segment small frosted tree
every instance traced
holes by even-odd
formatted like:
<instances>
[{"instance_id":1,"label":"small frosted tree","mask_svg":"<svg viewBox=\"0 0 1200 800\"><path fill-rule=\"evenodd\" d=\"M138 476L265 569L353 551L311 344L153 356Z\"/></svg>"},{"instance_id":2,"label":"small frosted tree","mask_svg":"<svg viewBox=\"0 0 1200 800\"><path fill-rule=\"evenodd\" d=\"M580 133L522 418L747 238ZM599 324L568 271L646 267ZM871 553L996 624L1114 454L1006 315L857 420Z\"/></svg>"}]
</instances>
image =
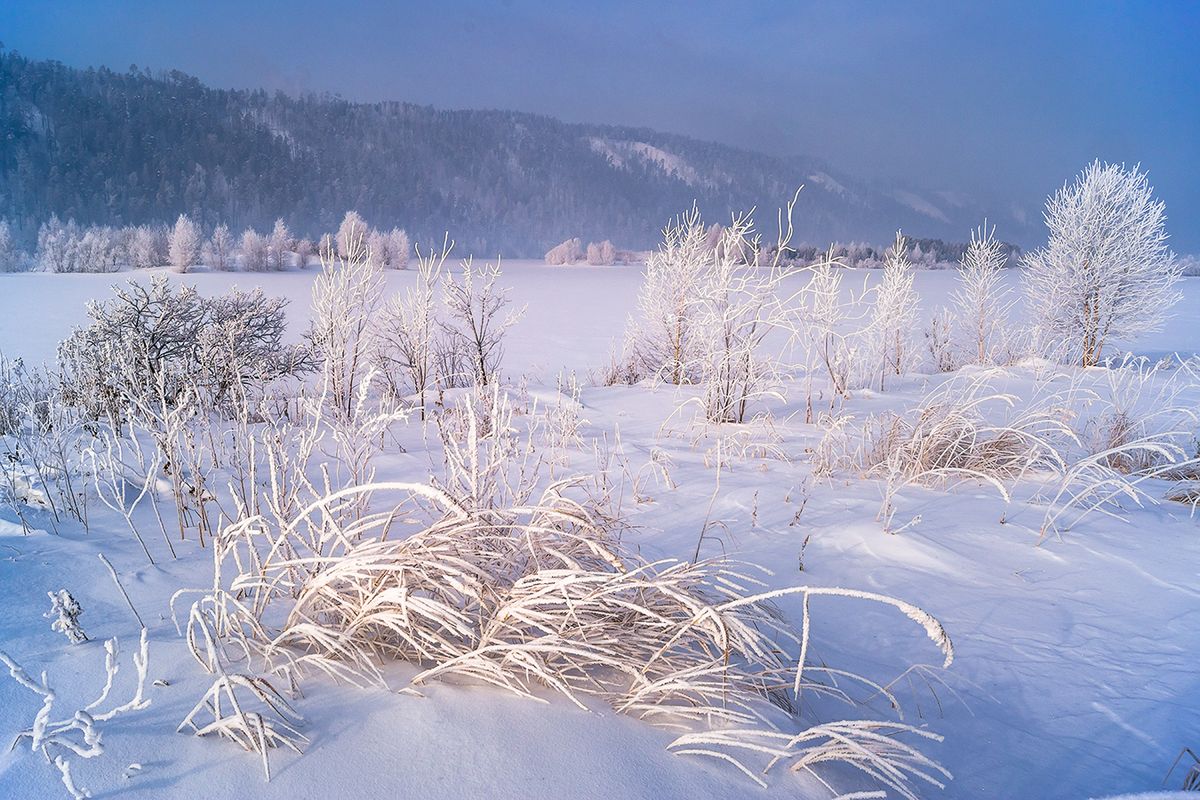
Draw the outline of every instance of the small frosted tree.
<instances>
[{"instance_id":1,"label":"small frosted tree","mask_svg":"<svg viewBox=\"0 0 1200 800\"><path fill-rule=\"evenodd\" d=\"M584 258L584 253L581 240L577 237L568 239L550 249L545 255L545 263L553 265L568 265L576 263Z\"/></svg>"},{"instance_id":2,"label":"small frosted tree","mask_svg":"<svg viewBox=\"0 0 1200 800\"><path fill-rule=\"evenodd\" d=\"M258 272L266 271L269 265L268 240L250 227L242 233L240 246L242 259L242 266L245 271Z\"/></svg>"},{"instance_id":3,"label":"small frosted tree","mask_svg":"<svg viewBox=\"0 0 1200 800\"><path fill-rule=\"evenodd\" d=\"M198 260L201 241L200 231L186 214L180 214L169 235L168 248L170 263L175 270L185 274Z\"/></svg>"},{"instance_id":4,"label":"small frosted tree","mask_svg":"<svg viewBox=\"0 0 1200 800\"><path fill-rule=\"evenodd\" d=\"M73 236L74 222L64 224L55 214L39 227L37 239L36 261L42 269L51 272L68 272L71 258L70 245Z\"/></svg>"},{"instance_id":5,"label":"small frosted tree","mask_svg":"<svg viewBox=\"0 0 1200 800\"><path fill-rule=\"evenodd\" d=\"M587 261L589 265L611 265L615 263L615 249L611 241L605 240L598 243L594 242L590 243L587 248Z\"/></svg>"},{"instance_id":6,"label":"small frosted tree","mask_svg":"<svg viewBox=\"0 0 1200 800\"><path fill-rule=\"evenodd\" d=\"M230 269L234 246L234 242L227 225L222 223L216 226L206 248L206 255L210 268L216 271L226 271Z\"/></svg>"},{"instance_id":7,"label":"small frosted tree","mask_svg":"<svg viewBox=\"0 0 1200 800\"><path fill-rule=\"evenodd\" d=\"M627 337L627 351L642 372L677 385L694 382L699 376L699 366L704 350L704 337L697 316L703 304L704 283L714 261L715 250L707 245L708 234L696 206L673 221L663 231L663 244L647 258L644 282L637 301L637 312Z\"/></svg>"},{"instance_id":8,"label":"small frosted tree","mask_svg":"<svg viewBox=\"0 0 1200 800\"><path fill-rule=\"evenodd\" d=\"M346 213L336 235L336 249L339 256L344 259L358 259L360 255L359 251L366 248L369 232L367 224L356 211L351 210Z\"/></svg>"},{"instance_id":9,"label":"small frosted tree","mask_svg":"<svg viewBox=\"0 0 1200 800\"><path fill-rule=\"evenodd\" d=\"M448 275L443 282L443 291L446 319L439 322L451 350L469 365L475 385L486 386L493 382L502 360L505 333L523 316L524 308L508 310L510 303L509 290L496 285L501 273L499 260L478 268L469 257L463 264L461 276Z\"/></svg>"},{"instance_id":10,"label":"small frosted tree","mask_svg":"<svg viewBox=\"0 0 1200 800\"><path fill-rule=\"evenodd\" d=\"M268 242L268 267L274 271L282 271L287 265L287 255L291 250L293 242L292 236L283 219L279 218L275 223Z\"/></svg>"},{"instance_id":11,"label":"small frosted tree","mask_svg":"<svg viewBox=\"0 0 1200 800\"><path fill-rule=\"evenodd\" d=\"M16 246L7 220L0 220L0 272L13 272L20 268L21 261L21 254Z\"/></svg>"},{"instance_id":12,"label":"small frosted tree","mask_svg":"<svg viewBox=\"0 0 1200 800\"><path fill-rule=\"evenodd\" d=\"M351 242L350 249L355 257L322 263L323 269L313 284L312 297L313 318L310 338L321 359L325 391L336 413L346 420L353 419L360 386L372 366L370 358L376 313L382 297L384 278L378 267L365 257L365 249L355 247Z\"/></svg>"},{"instance_id":13,"label":"small frosted tree","mask_svg":"<svg viewBox=\"0 0 1200 800\"><path fill-rule=\"evenodd\" d=\"M1164 204L1155 200L1145 172L1096 161L1048 200L1044 216L1050 235L1046 246L1029 254L1025 260L1025 290L1041 347L1059 357L1088 367L1099 363L1105 346L1113 338L1132 338L1159 330L1180 296L1175 287L1180 275L1180 267L1166 245Z\"/></svg>"},{"instance_id":14,"label":"small frosted tree","mask_svg":"<svg viewBox=\"0 0 1200 800\"><path fill-rule=\"evenodd\" d=\"M165 260L160 232L150 225L140 225L133 229L129 234L127 247L130 264L133 268L144 269L162 265Z\"/></svg>"},{"instance_id":15,"label":"small frosted tree","mask_svg":"<svg viewBox=\"0 0 1200 800\"><path fill-rule=\"evenodd\" d=\"M398 228L393 228L387 235L387 251L386 266L390 269L402 270L407 268L410 259L411 247L409 236L405 230Z\"/></svg>"},{"instance_id":16,"label":"small frosted tree","mask_svg":"<svg viewBox=\"0 0 1200 800\"><path fill-rule=\"evenodd\" d=\"M884 390L887 374L900 375L909 370L913 359L913 334L917 320L918 298L913 285L914 277L912 264L907 256L905 239L901 232L897 232L896 240L886 255L881 282L877 289L870 326L870 336L873 343L876 362L881 370L879 383L880 389Z\"/></svg>"},{"instance_id":17,"label":"small frosted tree","mask_svg":"<svg viewBox=\"0 0 1200 800\"><path fill-rule=\"evenodd\" d=\"M381 311L375 343L376 359L392 393L398 397L410 393L416 396L422 420L426 418L426 392L434 384L436 332L439 328L438 313L438 289L445 262L454 244L446 238L440 251L431 248L426 255L417 250L417 281L389 300Z\"/></svg>"},{"instance_id":18,"label":"small frosted tree","mask_svg":"<svg viewBox=\"0 0 1200 800\"><path fill-rule=\"evenodd\" d=\"M962 335L961 345L968 362L983 365L994 364L1005 335L1005 325L1014 301L1009 298L1009 291L1002 281L1006 257L1003 245L994 238L994 227L989 229L985 224L971 233L971 241L960 263L959 286L951 295L957 326Z\"/></svg>"}]
</instances>

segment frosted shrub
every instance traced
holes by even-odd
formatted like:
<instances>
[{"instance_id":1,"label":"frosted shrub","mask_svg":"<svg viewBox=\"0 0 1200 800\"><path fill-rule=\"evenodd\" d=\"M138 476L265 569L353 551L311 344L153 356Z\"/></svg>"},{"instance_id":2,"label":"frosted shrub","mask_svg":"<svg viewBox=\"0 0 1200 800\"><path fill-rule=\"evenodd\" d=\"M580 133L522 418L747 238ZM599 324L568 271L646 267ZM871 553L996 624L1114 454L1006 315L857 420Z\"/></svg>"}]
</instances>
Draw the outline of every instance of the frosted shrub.
<instances>
[{"instance_id":1,"label":"frosted shrub","mask_svg":"<svg viewBox=\"0 0 1200 800\"><path fill-rule=\"evenodd\" d=\"M89 325L76 329L58 347L64 399L94 417L123 414L131 399L147 397L162 381L166 400L172 402L187 383L202 386L214 403L222 402L233 384L251 380L266 380L310 369L311 360L304 346L283 344L285 299L265 297L260 290L207 298L188 286L175 286L159 276L148 286L131 280L125 289L114 288L114 297L107 301L92 301L88 307Z\"/></svg>"},{"instance_id":2,"label":"frosted shrub","mask_svg":"<svg viewBox=\"0 0 1200 800\"><path fill-rule=\"evenodd\" d=\"M496 285L501 274L499 261L477 266L469 259L463 262L461 276L447 275L442 284L445 317L440 323L446 346L470 370L469 379L486 387L499 370L503 355L504 337L509 328L516 324L524 313L524 307L511 310L510 291Z\"/></svg>"},{"instance_id":3,"label":"frosted shrub","mask_svg":"<svg viewBox=\"0 0 1200 800\"><path fill-rule=\"evenodd\" d=\"M88 637L80 625L79 617L84 612L81 606L68 590L62 588L57 592L46 592L51 601L51 609L45 616L54 620L51 626L54 631L64 634L70 643L77 644L88 641Z\"/></svg>"},{"instance_id":4,"label":"frosted shrub","mask_svg":"<svg viewBox=\"0 0 1200 800\"><path fill-rule=\"evenodd\" d=\"M1098 365L1111 338L1130 339L1159 330L1180 295L1175 289L1180 269L1166 243L1164 204L1153 199L1153 190L1142 171L1096 161L1048 200L1045 215L1050 238L1046 246L1029 254L1024 261L1025 294L1036 324L1041 346L1051 355L1085 366Z\"/></svg>"},{"instance_id":5,"label":"frosted shrub","mask_svg":"<svg viewBox=\"0 0 1200 800\"><path fill-rule=\"evenodd\" d=\"M954 372L960 366L954 340L954 316L947 308L939 308L931 317L924 333L927 349L931 358L933 369L939 373Z\"/></svg>"},{"instance_id":6,"label":"frosted shrub","mask_svg":"<svg viewBox=\"0 0 1200 800\"><path fill-rule=\"evenodd\" d=\"M723 228L700 287L701 300L697 313L705 354L699 361L700 376L705 390L703 401L705 417L712 422L745 423L750 405L771 393L776 382L777 361L764 352L764 341L771 332L784 324L787 309L792 301L785 294L784 280L791 274L778 258L790 240L793 199L781 216L781 227L773 261L760 262L762 246L749 214L735 216L729 226Z\"/></svg>"},{"instance_id":7,"label":"frosted shrub","mask_svg":"<svg viewBox=\"0 0 1200 800\"><path fill-rule=\"evenodd\" d=\"M808 417L812 418L812 380L815 369L814 360L819 361L829 379L832 391L831 406L835 397L849 398L850 390L858 383L857 374L861 369L857 330L853 330L861 320L855 318L855 313L843 299L841 265L834 257L832 251L809 268L810 278L803 295L808 306L799 310L800 318L795 324L795 331L806 339L808 363Z\"/></svg>"},{"instance_id":8,"label":"frosted shrub","mask_svg":"<svg viewBox=\"0 0 1200 800\"><path fill-rule=\"evenodd\" d=\"M547 264L556 265L571 265L584 259L584 253L581 241L578 237L568 239L552 248L546 253L544 259Z\"/></svg>"}]
</instances>

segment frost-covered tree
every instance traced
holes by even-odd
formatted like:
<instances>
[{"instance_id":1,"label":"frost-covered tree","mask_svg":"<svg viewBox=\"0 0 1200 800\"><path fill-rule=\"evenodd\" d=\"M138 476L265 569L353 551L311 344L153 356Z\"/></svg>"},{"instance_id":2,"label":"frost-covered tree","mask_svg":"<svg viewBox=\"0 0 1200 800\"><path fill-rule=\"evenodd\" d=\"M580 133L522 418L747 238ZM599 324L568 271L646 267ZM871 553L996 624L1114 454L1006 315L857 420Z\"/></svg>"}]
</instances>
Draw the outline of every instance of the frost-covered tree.
<instances>
[{"instance_id":1,"label":"frost-covered tree","mask_svg":"<svg viewBox=\"0 0 1200 800\"><path fill-rule=\"evenodd\" d=\"M386 253L385 266L390 269L402 270L407 268L410 259L411 247L409 236L405 230L398 228L393 228L386 236Z\"/></svg>"},{"instance_id":2,"label":"frost-covered tree","mask_svg":"<svg viewBox=\"0 0 1200 800\"><path fill-rule=\"evenodd\" d=\"M284 298L268 298L259 290L204 297L193 287L168 281L157 275L148 287L131 280L126 288L114 287L112 299L88 303L89 324L75 329L59 346L57 359L61 373L61 399L93 418L120 417L131 406L150 398L174 406L175 398L198 388L217 403L234 387L312 369L312 360L307 346L284 344L283 337L286 326Z\"/></svg>"},{"instance_id":3,"label":"frost-covered tree","mask_svg":"<svg viewBox=\"0 0 1200 800\"><path fill-rule=\"evenodd\" d=\"M275 271L282 271L287 265L287 257L293 245L293 238L283 219L280 218L276 220L268 242L268 269Z\"/></svg>"},{"instance_id":4,"label":"frost-covered tree","mask_svg":"<svg viewBox=\"0 0 1200 800\"><path fill-rule=\"evenodd\" d=\"M240 246L243 270L253 272L262 272L267 270L269 266L269 245L268 240L252 228L248 228L241 236Z\"/></svg>"},{"instance_id":5,"label":"frost-covered tree","mask_svg":"<svg viewBox=\"0 0 1200 800\"><path fill-rule=\"evenodd\" d=\"M439 328L437 301L437 292L444 265L453 245L446 239L440 251L431 249L426 255L417 252L417 281L390 300L381 311L375 349L376 359L392 393L399 396L416 395L422 419L426 416L425 395L434 383L436 334Z\"/></svg>"},{"instance_id":6,"label":"frost-covered tree","mask_svg":"<svg viewBox=\"0 0 1200 800\"><path fill-rule=\"evenodd\" d=\"M471 377L477 385L486 386L492 383L502 361L504 337L508 329L518 321L524 312L524 308L505 312L510 304L509 290L496 285L501 274L499 261L478 267L469 259L463 263L463 273L457 278L450 274L443 283L443 290L446 319L440 322L449 348L458 361L464 362L472 372Z\"/></svg>"},{"instance_id":7,"label":"frost-covered tree","mask_svg":"<svg viewBox=\"0 0 1200 800\"><path fill-rule=\"evenodd\" d=\"M366 257L376 269L382 269L386 267L388 254L388 240L386 234L380 231L370 229L367 234L366 243Z\"/></svg>"},{"instance_id":8,"label":"frost-covered tree","mask_svg":"<svg viewBox=\"0 0 1200 800\"><path fill-rule=\"evenodd\" d=\"M234 241L227 225L223 223L216 226L206 247L205 257L211 269L218 271L228 271L231 266L234 247Z\"/></svg>"},{"instance_id":9,"label":"frost-covered tree","mask_svg":"<svg viewBox=\"0 0 1200 800\"><path fill-rule=\"evenodd\" d=\"M355 211L347 211L340 225L336 235L336 245L337 255L344 259L357 259L359 250L366 247L369 234L368 226L361 216Z\"/></svg>"},{"instance_id":10,"label":"frost-covered tree","mask_svg":"<svg viewBox=\"0 0 1200 800\"><path fill-rule=\"evenodd\" d=\"M896 240L886 255L882 279L876 291L869 332L874 348L874 358L880 369L879 389L884 388L887 375L901 375L911 367L913 358L913 334L917 320L918 298L913 285L914 278L913 267L907 256L906 242L901 232L897 232Z\"/></svg>"},{"instance_id":11,"label":"frost-covered tree","mask_svg":"<svg viewBox=\"0 0 1200 800\"><path fill-rule=\"evenodd\" d=\"M127 244L129 263L135 268L141 269L150 268L162 265L166 259L162 235L156 228L148 225L136 226L130 233Z\"/></svg>"},{"instance_id":12,"label":"frost-covered tree","mask_svg":"<svg viewBox=\"0 0 1200 800\"><path fill-rule=\"evenodd\" d=\"M584 258L584 253L580 239L578 237L568 239L552 248L545 255L546 264L557 265L568 265L576 263Z\"/></svg>"},{"instance_id":13,"label":"frost-covered tree","mask_svg":"<svg viewBox=\"0 0 1200 800\"><path fill-rule=\"evenodd\" d=\"M37 239L36 260L40 268L49 272L69 272L71 238L74 236L75 223L71 221L65 224L55 214L39 227Z\"/></svg>"},{"instance_id":14,"label":"frost-covered tree","mask_svg":"<svg viewBox=\"0 0 1200 800\"><path fill-rule=\"evenodd\" d=\"M353 237L346 240L354 257L324 263L321 274L315 280L312 292L313 317L310 338L321 359L323 374L323 387L336 413L346 420L353 419L360 385L372 367L371 358L373 328L377 309L381 303L384 281L381 271L366 255L365 249L354 244Z\"/></svg>"},{"instance_id":15,"label":"frost-covered tree","mask_svg":"<svg viewBox=\"0 0 1200 800\"><path fill-rule=\"evenodd\" d=\"M23 259L11 233L10 226L6 220L0 220L0 272L13 272L19 270Z\"/></svg>"},{"instance_id":16,"label":"frost-covered tree","mask_svg":"<svg viewBox=\"0 0 1200 800\"><path fill-rule=\"evenodd\" d=\"M710 251L713 255L701 285L701 301L697 316L704 343L699 375L704 384L704 406L706 417L713 422L744 422L752 402L773 391L778 360L763 351L764 340L770 332L786 323L788 303L783 284L790 272L777 257L769 261L760 261L760 255L765 249L755 231L752 216L748 213L734 217L728 226L720 228L720 238ZM770 250L777 255L782 252L791 236L791 216L795 203L794 199L780 216L781 228L777 245Z\"/></svg>"},{"instance_id":17,"label":"frost-covered tree","mask_svg":"<svg viewBox=\"0 0 1200 800\"><path fill-rule=\"evenodd\" d=\"M698 378L699 361L704 352L704 336L696 318L703 301L703 285L712 263L715 250L708 246L708 233L702 222L698 208L694 207L673 221L663 230L663 244L647 258L644 282L638 297L636 314L627 338L627 350L642 372L674 384L690 383Z\"/></svg>"},{"instance_id":18,"label":"frost-covered tree","mask_svg":"<svg viewBox=\"0 0 1200 800\"><path fill-rule=\"evenodd\" d=\"M586 257L589 265L611 265L615 263L615 249L611 241L605 240L599 243L593 242L588 244Z\"/></svg>"},{"instance_id":19,"label":"frost-covered tree","mask_svg":"<svg viewBox=\"0 0 1200 800\"><path fill-rule=\"evenodd\" d=\"M1098 364L1107 343L1113 338L1131 338L1157 331L1180 296L1175 287L1181 270L1166 243L1164 204L1153 199L1153 189L1137 166L1128 170L1123 166L1096 161L1048 200L1044 217L1049 231L1048 244L1025 257L1025 291L1041 347L1061 358L1088 366Z\"/></svg>"},{"instance_id":20,"label":"frost-covered tree","mask_svg":"<svg viewBox=\"0 0 1200 800\"><path fill-rule=\"evenodd\" d=\"M69 241L69 254L67 270L75 272L108 273L118 271L121 262L126 258L120 239L114 230L106 226L90 226Z\"/></svg>"},{"instance_id":21,"label":"frost-covered tree","mask_svg":"<svg viewBox=\"0 0 1200 800\"><path fill-rule=\"evenodd\" d=\"M986 224L972 232L970 243L960 263L959 286L951 295L956 321L956 326L961 332L961 345L966 362L982 365L994 364L1005 333L1005 326L1014 301L1009 298L1009 291L1004 284L1003 272L1007 258L1004 247L994 236L994 227L988 228Z\"/></svg>"},{"instance_id":22,"label":"frost-covered tree","mask_svg":"<svg viewBox=\"0 0 1200 800\"><path fill-rule=\"evenodd\" d=\"M168 247L170 262L175 271L186 273L198 260L201 241L199 227L185 214L180 214L170 234Z\"/></svg>"}]
</instances>

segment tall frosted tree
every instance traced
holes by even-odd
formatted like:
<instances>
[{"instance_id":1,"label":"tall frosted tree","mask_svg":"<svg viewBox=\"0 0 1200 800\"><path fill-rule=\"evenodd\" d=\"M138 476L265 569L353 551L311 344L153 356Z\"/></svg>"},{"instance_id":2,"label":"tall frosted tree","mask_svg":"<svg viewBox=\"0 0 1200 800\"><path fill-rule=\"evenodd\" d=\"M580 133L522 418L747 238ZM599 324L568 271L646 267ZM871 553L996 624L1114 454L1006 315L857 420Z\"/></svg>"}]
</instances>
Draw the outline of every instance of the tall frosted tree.
<instances>
[{"instance_id":1,"label":"tall frosted tree","mask_svg":"<svg viewBox=\"0 0 1200 800\"><path fill-rule=\"evenodd\" d=\"M287 254L291 251L293 240L291 233L282 218L276 220L268 243L268 252L269 268L274 271L282 271L287 265Z\"/></svg>"},{"instance_id":2,"label":"tall frosted tree","mask_svg":"<svg viewBox=\"0 0 1200 800\"><path fill-rule=\"evenodd\" d=\"M1096 161L1048 200L1044 218L1050 233L1047 245L1029 254L1025 260L1025 291L1041 346L1051 355L1089 367L1098 363L1112 338L1132 339L1159 330L1180 296L1175 286L1180 276L1180 267L1166 243L1164 203L1156 201L1144 171Z\"/></svg>"},{"instance_id":3,"label":"tall frosted tree","mask_svg":"<svg viewBox=\"0 0 1200 800\"><path fill-rule=\"evenodd\" d=\"M207 258L211 269L218 271L226 271L230 269L234 247L234 241L227 225L222 223L215 227L207 247Z\"/></svg>"},{"instance_id":4,"label":"tall frosted tree","mask_svg":"<svg viewBox=\"0 0 1200 800\"><path fill-rule=\"evenodd\" d=\"M906 239L897 231L896 241L886 254L882 279L878 288L873 309L870 329L876 361L880 366L880 390L884 389L887 374L900 375L909 370L913 360L912 333L916 325L918 299L913 285L914 279L913 266L907 255Z\"/></svg>"},{"instance_id":5,"label":"tall frosted tree","mask_svg":"<svg viewBox=\"0 0 1200 800\"><path fill-rule=\"evenodd\" d=\"M355 211L351 210L346 213L336 235L336 245L338 255L345 259L357 259L360 255L359 251L365 249L368 244L369 229L362 217Z\"/></svg>"},{"instance_id":6,"label":"tall frosted tree","mask_svg":"<svg viewBox=\"0 0 1200 800\"><path fill-rule=\"evenodd\" d=\"M1005 333L1005 324L1013 303L1003 281L1003 273L1007 258L1003 245L994 237L994 227L988 228L986 224L972 232L970 242L960 263L959 286L951 295L958 329L961 333L961 346L969 363L988 365L993 364Z\"/></svg>"},{"instance_id":7,"label":"tall frosted tree","mask_svg":"<svg viewBox=\"0 0 1200 800\"><path fill-rule=\"evenodd\" d=\"M20 255L10 231L9 223L5 220L0 220L0 272L10 272L18 269L20 262Z\"/></svg>"},{"instance_id":8,"label":"tall frosted tree","mask_svg":"<svg viewBox=\"0 0 1200 800\"><path fill-rule=\"evenodd\" d=\"M185 214L180 214L169 235L168 252L171 265L178 272L185 273L198 261L201 242L199 227Z\"/></svg>"}]
</instances>

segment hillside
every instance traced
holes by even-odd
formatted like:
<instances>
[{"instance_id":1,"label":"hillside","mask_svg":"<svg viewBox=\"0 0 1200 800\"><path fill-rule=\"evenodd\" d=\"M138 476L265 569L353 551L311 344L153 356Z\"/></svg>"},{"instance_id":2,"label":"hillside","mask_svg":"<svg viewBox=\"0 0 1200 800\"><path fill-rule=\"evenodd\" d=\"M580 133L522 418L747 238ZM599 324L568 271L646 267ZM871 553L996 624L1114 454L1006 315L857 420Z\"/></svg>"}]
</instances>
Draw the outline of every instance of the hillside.
<instances>
[{"instance_id":1,"label":"hillside","mask_svg":"<svg viewBox=\"0 0 1200 800\"><path fill-rule=\"evenodd\" d=\"M783 159L647 129L565 123L548 117L496 110L451 111L398 102L357 104L332 95L294 96L212 88L181 72L81 70L0 50L0 212L26 240L51 213L85 222L119 225L168 220L183 212L209 226L220 222L266 229L281 215L296 232L311 234L335 228L345 210L355 208L374 224L404 226L419 240L438 238L448 229L466 251L522 256L538 255L567 236L613 240L627 247L650 247L666 219L697 200L710 220L747 207L775 208L800 184L806 186L797 209L798 241L888 241L898 226L913 235L961 240L987 214L1009 241L1026 243L1036 231L960 195L873 186L805 158Z\"/></svg>"}]
</instances>

